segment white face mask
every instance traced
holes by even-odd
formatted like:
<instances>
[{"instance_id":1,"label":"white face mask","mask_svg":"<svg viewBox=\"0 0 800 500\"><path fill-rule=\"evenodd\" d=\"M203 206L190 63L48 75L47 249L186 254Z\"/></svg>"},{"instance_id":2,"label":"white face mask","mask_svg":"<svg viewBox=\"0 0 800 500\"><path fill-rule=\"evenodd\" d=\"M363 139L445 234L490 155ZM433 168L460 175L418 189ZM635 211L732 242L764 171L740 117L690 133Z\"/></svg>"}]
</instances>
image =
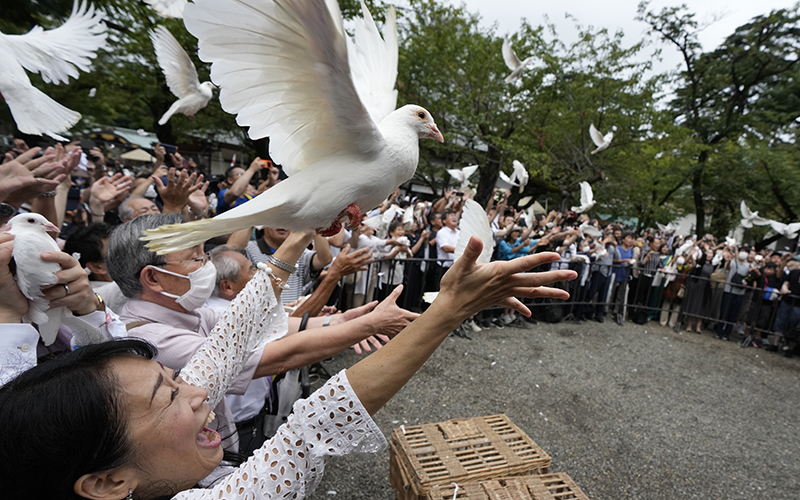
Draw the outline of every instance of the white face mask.
<instances>
[{"instance_id":1,"label":"white face mask","mask_svg":"<svg viewBox=\"0 0 800 500\"><path fill-rule=\"evenodd\" d=\"M749 253L741 251L743 252L739 252L738 257L740 261L744 261L748 256L748 254Z\"/></svg>"},{"instance_id":2,"label":"white face mask","mask_svg":"<svg viewBox=\"0 0 800 500\"><path fill-rule=\"evenodd\" d=\"M587 253L590 251L590 247L589 246L585 246L582 248L582 252Z\"/></svg>"},{"instance_id":3,"label":"white face mask","mask_svg":"<svg viewBox=\"0 0 800 500\"><path fill-rule=\"evenodd\" d=\"M211 297L216 283L216 269L213 263L208 261L200 268L190 273L186 276L157 267L151 266L155 270L178 277L190 280L190 288L186 293L180 296L162 291L161 294L168 297L176 299L176 303L180 305L188 311L192 311L204 305L207 300Z\"/></svg>"},{"instance_id":4,"label":"white face mask","mask_svg":"<svg viewBox=\"0 0 800 500\"><path fill-rule=\"evenodd\" d=\"M685 258L681 256L677 258L677 265L683 265L685 262Z\"/></svg>"}]
</instances>

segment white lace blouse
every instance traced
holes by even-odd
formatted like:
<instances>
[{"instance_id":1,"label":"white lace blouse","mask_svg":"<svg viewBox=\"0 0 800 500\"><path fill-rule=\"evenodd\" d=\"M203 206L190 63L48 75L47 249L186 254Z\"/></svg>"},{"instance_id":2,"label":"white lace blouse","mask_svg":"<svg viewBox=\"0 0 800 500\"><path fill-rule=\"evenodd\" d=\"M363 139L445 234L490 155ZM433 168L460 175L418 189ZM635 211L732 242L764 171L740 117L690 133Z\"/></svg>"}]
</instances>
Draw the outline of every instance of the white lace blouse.
<instances>
[{"instance_id":1,"label":"white lace blouse","mask_svg":"<svg viewBox=\"0 0 800 500\"><path fill-rule=\"evenodd\" d=\"M354 452L375 452L386 448L386 440L351 388L343 370L307 399L297 401L287 423L247 461L209 489L192 489L177 494L174 499L247 500L274 498L300 499L313 492L322 477L326 457L343 455ZM253 350L262 349L271 337L281 335L288 326L288 318L274 295L267 272L259 271L221 316L213 332L180 374L188 383L205 388L209 394L209 405L214 408L225 395L226 380L234 380Z\"/></svg>"}]
</instances>

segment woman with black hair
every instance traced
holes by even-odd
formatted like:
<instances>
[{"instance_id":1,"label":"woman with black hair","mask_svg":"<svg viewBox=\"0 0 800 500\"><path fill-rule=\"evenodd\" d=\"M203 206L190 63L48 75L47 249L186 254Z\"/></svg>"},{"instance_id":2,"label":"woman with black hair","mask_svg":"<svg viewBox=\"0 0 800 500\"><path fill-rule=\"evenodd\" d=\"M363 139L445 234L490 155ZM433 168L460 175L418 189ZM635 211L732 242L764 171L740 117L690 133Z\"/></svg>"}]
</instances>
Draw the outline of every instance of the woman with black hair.
<instances>
[{"instance_id":1,"label":"woman with black hair","mask_svg":"<svg viewBox=\"0 0 800 500\"><path fill-rule=\"evenodd\" d=\"M313 491L320 480L327 456L383 449L387 443L370 416L380 409L412 376L453 329L466 318L491 305L511 307L529 316L530 312L516 297L568 298L565 291L540 286L576 277L573 271L525 273L528 269L558 260L558 254L547 253L479 266L475 262L483 245L473 237L463 255L442 279L440 294L427 311L380 350L329 380L320 390L295 405L295 412L277 434L239 468L219 467L223 457L220 435L206 427L213 417L210 410L225 393L227 381L234 377L249 354L260 347L264 336L285 325L286 319L279 301L281 270L259 271L219 321L212 335L179 374L152 361L153 350L141 342L126 340L84 347L24 372L0 388L0 476L4 499L21 500L81 499L107 500L168 498L222 500L268 498L302 498ZM11 280L7 239L0 242L0 291L6 299L0 305L1 353L15 352L8 340L28 305Z\"/></svg>"}]
</instances>

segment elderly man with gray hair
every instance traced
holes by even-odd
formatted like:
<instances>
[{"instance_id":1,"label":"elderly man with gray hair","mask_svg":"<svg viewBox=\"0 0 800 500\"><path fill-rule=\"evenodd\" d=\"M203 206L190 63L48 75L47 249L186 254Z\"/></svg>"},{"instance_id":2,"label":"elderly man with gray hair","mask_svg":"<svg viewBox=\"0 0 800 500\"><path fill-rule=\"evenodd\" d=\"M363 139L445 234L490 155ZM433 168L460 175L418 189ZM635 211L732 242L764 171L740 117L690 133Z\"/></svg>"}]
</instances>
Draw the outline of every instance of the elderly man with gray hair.
<instances>
[{"instance_id":1,"label":"elderly man with gray hair","mask_svg":"<svg viewBox=\"0 0 800 500\"><path fill-rule=\"evenodd\" d=\"M216 270L203 251L202 246L158 256L149 251L139 239L143 231L164 225L184 222L180 213L141 215L118 227L112 235L108 245L106 263L109 273L129 300L119 316L127 326L129 335L149 341L158 348L157 361L175 370L182 368L214 328L219 314L203 306L211 295L216 284ZM391 302L385 301L368 314L364 314L343 324L331 321L329 328L320 328L323 318L312 318L306 331L298 332L299 318L288 326L290 334L271 343L250 357L238 378L230 385L229 394L243 394L252 380L281 373L323 360L374 334L396 334L413 319ZM230 439L225 442L226 448L236 451L238 447L231 412L225 400L215 410L217 417L212 426ZM299 233L291 236L275 256L283 261L294 262L311 239L311 234Z\"/></svg>"}]
</instances>

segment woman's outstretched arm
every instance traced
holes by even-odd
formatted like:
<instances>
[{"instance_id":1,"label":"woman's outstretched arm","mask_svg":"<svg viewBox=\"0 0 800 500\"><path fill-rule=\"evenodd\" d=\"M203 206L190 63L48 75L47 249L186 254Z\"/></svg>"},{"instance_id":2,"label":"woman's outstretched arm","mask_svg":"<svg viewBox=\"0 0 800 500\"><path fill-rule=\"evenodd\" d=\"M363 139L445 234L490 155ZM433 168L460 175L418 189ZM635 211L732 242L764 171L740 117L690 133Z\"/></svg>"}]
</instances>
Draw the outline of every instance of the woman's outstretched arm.
<instances>
[{"instance_id":1,"label":"woman's outstretched arm","mask_svg":"<svg viewBox=\"0 0 800 500\"><path fill-rule=\"evenodd\" d=\"M558 253L547 252L519 258L509 261L498 261L483 265L476 264L476 259L483 247L479 239L472 237L464 253L443 277L439 294L428 310L402 331L384 347L347 370L346 374L352 388L370 415L375 413L404 386L447 336L452 331L465 319L480 311L492 306L510 307L529 317L530 310L516 298L540 297L566 299L570 296L565 291L543 286L555 282L575 279L578 275L573 271L555 271L539 273L524 273L532 268L559 260Z\"/></svg>"}]
</instances>

